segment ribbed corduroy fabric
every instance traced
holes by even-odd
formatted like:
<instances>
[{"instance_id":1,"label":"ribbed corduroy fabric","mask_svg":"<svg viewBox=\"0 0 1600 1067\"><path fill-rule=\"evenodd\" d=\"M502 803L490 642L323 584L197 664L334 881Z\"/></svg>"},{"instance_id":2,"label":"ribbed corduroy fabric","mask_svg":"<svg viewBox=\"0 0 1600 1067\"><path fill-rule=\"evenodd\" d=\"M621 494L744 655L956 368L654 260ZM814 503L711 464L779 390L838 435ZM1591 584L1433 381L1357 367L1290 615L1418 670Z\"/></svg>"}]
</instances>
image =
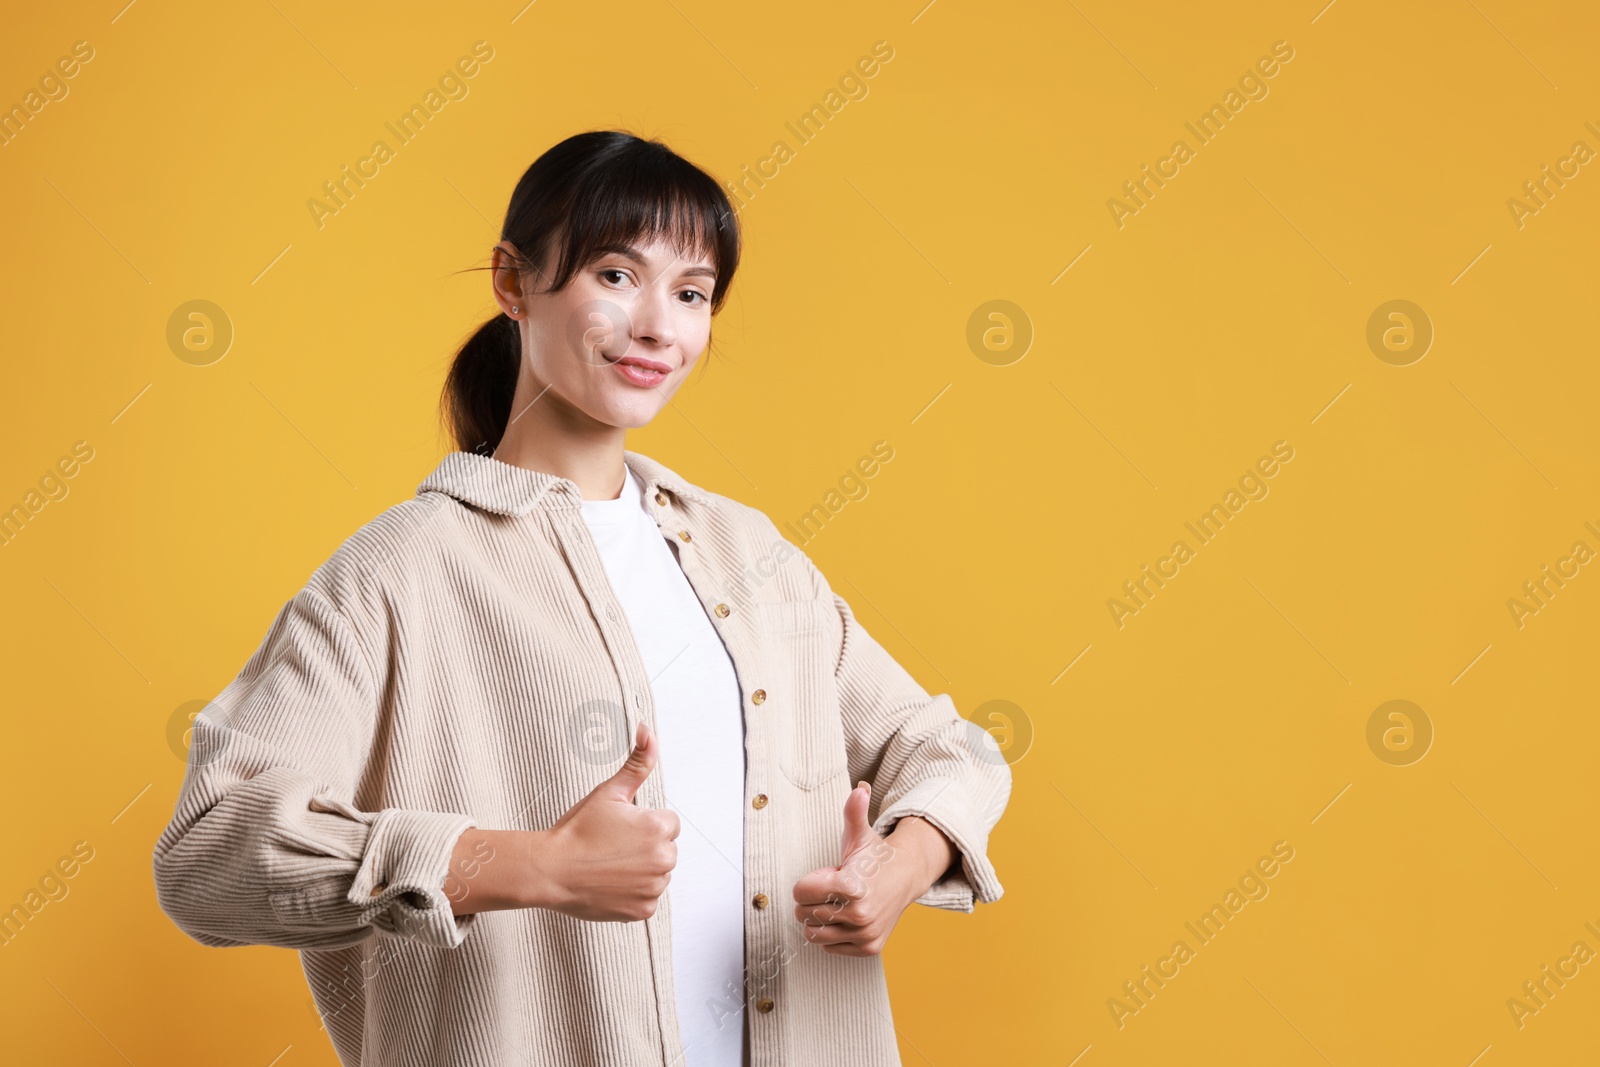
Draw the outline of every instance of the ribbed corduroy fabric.
<instances>
[{"instance_id":1,"label":"ribbed corduroy fabric","mask_svg":"<svg viewBox=\"0 0 1600 1067\"><path fill-rule=\"evenodd\" d=\"M669 898L645 922L596 924L538 908L455 915L444 887L455 842L464 829L545 829L622 764L639 720L655 725L649 680L585 523L576 482L464 451L448 454L409 500L391 507L349 537L281 609L243 670L195 720L189 762L171 821L154 847L158 902L180 928L206 946L262 944L296 948L334 1047L345 1067L682 1067L673 981ZM811 870L838 863L845 797L856 780L873 782L872 824L885 835L906 814L926 817L956 845L961 861L917 902L964 912L1003 893L986 853L987 838L1010 796L1010 771L985 733L960 717L948 695L930 695L873 639L816 568L760 511L691 484L648 456L624 452L664 537L676 539L681 565L735 663L745 724L747 802L744 847L746 899L765 893L772 907L746 907L746 987L705 1008L730 1026L749 1018L753 1066L899 1063L881 959L838 957L804 941L793 913L792 885ZM664 763L641 788L635 802L663 807Z\"/></svg>"}]
</instances>

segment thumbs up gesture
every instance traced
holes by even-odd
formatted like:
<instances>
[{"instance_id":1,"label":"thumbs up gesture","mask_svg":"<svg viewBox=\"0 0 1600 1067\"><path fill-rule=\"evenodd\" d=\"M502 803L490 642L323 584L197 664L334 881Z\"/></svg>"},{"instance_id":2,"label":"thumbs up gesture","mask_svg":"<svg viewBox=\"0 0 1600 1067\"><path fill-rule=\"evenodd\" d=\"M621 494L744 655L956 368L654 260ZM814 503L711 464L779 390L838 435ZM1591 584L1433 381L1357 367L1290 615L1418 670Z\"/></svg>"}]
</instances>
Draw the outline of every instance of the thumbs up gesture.
<instances>
[{"instance_id":1,"label":"thumbs up gesture","mask_svg":"<svg viewBox=\"0 0 1600 1067\"><path fill-rule=\"evenodd\" d=\"M947 838L929 822L913 815L902 818L887 839L876 832L867 820L872 786L861 781L845 800L840 865L816 869L799 880L794 887L795 913L806 939L832 954L861 957L878 955L905 908L922 895L953 862L955 853Z\"/></svg>"},{"instance_id":2,"label":"thumbs up gesture","mask_svg":"<svg viewBox=\"0 0 1600 1067\"><path fill-rule=\"evenodd\" d=\"M642 722L632 751L620 769L571 808L548 830L533 836L537 839L530 867L541 884L535 894L541 906L589 921L636 921L652 917L676 864L680 820L675 812L639 807L633 803L635 794L655 768L659 755L659 742Z\"/></svg>"}]
</instances>

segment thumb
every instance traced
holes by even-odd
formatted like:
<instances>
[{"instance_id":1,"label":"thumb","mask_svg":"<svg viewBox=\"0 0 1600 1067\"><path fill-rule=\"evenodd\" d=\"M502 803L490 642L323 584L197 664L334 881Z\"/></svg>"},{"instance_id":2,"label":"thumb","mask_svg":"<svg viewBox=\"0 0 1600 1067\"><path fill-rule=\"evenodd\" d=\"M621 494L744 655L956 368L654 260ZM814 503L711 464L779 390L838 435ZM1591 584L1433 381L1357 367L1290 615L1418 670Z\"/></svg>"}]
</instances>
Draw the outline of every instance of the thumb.
<instances>
[{"instance_id":1,"label":"thumb","mask_svg":"<svg viewBox=\"0 0 1600 1067\"><path fill-rule=\"evenodd\" d=\"M868 812L871 795L871 785L863 780L847 797L844 808L844 826L841 842L841 866L855 854L880 840L880 835L873 829L868 821Z\"/></svg>"},{"instance_id":2,"label":"thumb","mask_svg":"<svg viewBox=\"0 0 1600 1067\"><path fill-rule=\"evenodd\" d=\"M657 741L645 723L641 722L637 728L635 745L624 763L614 775L597 787L596 792L613 799L629 803L655 767L659 754Z\"/></svg>"}]
</instances>

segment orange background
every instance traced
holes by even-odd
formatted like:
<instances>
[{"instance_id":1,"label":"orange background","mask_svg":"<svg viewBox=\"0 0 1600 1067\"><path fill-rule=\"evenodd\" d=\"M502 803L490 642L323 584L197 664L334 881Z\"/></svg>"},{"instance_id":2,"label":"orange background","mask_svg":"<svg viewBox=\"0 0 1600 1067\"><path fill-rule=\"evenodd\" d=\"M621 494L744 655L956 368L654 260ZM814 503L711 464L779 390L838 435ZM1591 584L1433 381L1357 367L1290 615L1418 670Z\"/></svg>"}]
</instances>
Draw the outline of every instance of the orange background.
<instances>
[{"instance_id":1,"label":"orange background","mask_svg":"<svg viewBox=\"0 0 1600 1067\"><path fill-rule=\"evenodd\" d=\"M0 954L0 988L16 1062L335 1064L292 951L212 950L188 941L156 907L149 861L182 777L182 710L217 693L256 648L276 610L346 535L415 488L448 447L433 414L448 355L492 309L482 272L514 181L543 149L579 129L619 126L660 138L725 181L789 143L788 157L741 211L748 249L704 366L631 446L785 523L808 511L880 439L895 455L805 548L872 631L926 686L968 711L1004 699L1016 790L991 847L1007 895L971 917L913 909L886 954L907 1064L1557 1064L1600 1045L1600 967L1591 962L1519 1027L1506 1002L1600 927L1593 669L1600 582L1587 564L1521 626L1506 603L1581 542L1600 550L1594 320L1600 176L1590 161L1521 226L1507 202L1582 142L1600 150L1595 13L1544 3L1137 5L820 4L780 11L729 3L375 5L354 12L296 0L229 6L114 1L9 13L0 43L0 105L18 102L80 40L94 53L0 152L5 228L0 508L20 503L80 440L94 453L0 552L6 730L0 776L10 832L0 863L0 907L19 901L81 840L94 854ZM316 225L306 205L479 40L494 56L339 212ZM1295 455L1120 628L1107 605L1280 440ZM1280 840L1294 857L1134 1015L1107 1007ZM181 360L167 341L169 318L193 299L215 303L234 333L225 355ZM1435 336L1416 362L1368 348L1368 318L1392 299L1419 306ZM1186 131L1280 40L1294 53L1208 144ZM894 55L803 145L788 128L881 40ZM1368 746L1368 719L1389 700L1412 701L1433 731L1427 752ZM1183 138L1194 156L1118 228L1107 202ZM1015 305L1004 319L972 316L994 299Z\"/></svg>"}]
</instances>

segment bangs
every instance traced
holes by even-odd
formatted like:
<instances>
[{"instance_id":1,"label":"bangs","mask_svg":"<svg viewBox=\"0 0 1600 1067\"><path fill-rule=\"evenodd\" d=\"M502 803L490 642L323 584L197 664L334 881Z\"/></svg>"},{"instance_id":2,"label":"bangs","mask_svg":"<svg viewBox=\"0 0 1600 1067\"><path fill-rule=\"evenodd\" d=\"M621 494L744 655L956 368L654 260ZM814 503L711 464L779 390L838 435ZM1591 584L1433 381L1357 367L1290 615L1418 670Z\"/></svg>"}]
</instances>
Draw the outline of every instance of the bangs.
<instances>
[{"instance_id":1,"label":"bangs","mask_svg":"<svg viewBox=\"0 0 1600 1067\"><path fill-rule=\"evenodd\" d=\"M705 256L717 272L710 303L713 312L720 307L739 259L740 243L735 215L723 190L706 173L654 142L635 141L630 145L619 145L616 154L601 152L590 158L571 186L569 202L560 209L561 222L549 240L557 251L548 285L553 291L563 288L575 273L605 254L640 248L661 240L685 259ZM532 250L536 262L545 261L545 249Z\"/></svg>"}]
</instances>

